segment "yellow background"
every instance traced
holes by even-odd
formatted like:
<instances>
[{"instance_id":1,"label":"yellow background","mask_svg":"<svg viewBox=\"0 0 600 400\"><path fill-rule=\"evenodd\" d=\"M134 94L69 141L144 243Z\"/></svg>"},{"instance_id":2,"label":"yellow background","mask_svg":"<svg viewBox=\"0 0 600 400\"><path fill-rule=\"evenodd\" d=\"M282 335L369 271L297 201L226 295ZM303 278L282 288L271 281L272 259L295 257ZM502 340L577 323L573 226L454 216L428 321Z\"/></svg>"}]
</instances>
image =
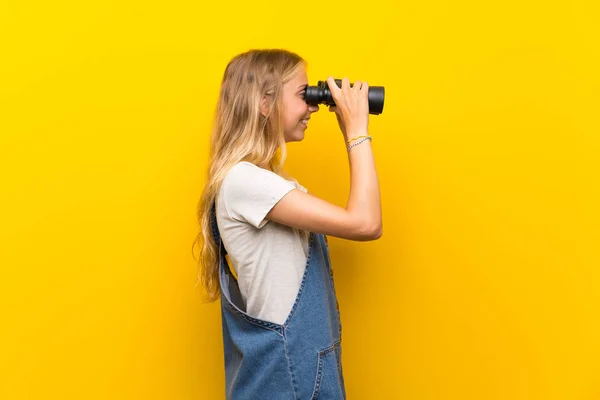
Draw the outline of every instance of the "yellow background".
<instances>
[{"instance_id":1,"label":"yellow background","mask_svg":"<svg viewBox=\"0 0 600 400\"><path fill-rule=\"evenodd\" d=\"M182 1L158 2L4 2L0 12L0 105L1 337L0 399L224 399L220 303L201 304L191 244L197 230L195 207L206 178L208 133L223 71L231 56L251 48L280 47L296 51L308 61L311 85L332 75L386 87L385 112L369 120L383 201L384 233L379 241L362 243L331 238L330 246L344 329L343 365L349 399L569 399L600 399L599 111L600 107L598 11L595 1L414 2L214 2ZM287 170L314 194L344 207L349 190L347 157L334 117L323 107L312 119L303 143L290 143Z\"/></svg>"}]
</instances>

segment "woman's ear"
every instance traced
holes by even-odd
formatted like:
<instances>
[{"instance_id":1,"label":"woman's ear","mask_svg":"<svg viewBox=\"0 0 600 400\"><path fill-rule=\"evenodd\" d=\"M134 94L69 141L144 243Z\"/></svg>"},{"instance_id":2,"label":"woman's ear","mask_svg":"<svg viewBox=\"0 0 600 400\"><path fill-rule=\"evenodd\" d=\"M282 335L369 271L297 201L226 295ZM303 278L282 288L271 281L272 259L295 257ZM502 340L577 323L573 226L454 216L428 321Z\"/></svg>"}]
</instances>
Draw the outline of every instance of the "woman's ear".
<instances>
[{"instance_id":1,"label":"woman's ear","mask_svg":"<svg viewBox=\"0 0 600 400\"><path fill-rule=\"evenodd\" d=\"M260 105L260 111L263 116L266 117L268 113L268 109L267 100L268 102L267 96L263 96Z\"/></svg>"}]
</instances>

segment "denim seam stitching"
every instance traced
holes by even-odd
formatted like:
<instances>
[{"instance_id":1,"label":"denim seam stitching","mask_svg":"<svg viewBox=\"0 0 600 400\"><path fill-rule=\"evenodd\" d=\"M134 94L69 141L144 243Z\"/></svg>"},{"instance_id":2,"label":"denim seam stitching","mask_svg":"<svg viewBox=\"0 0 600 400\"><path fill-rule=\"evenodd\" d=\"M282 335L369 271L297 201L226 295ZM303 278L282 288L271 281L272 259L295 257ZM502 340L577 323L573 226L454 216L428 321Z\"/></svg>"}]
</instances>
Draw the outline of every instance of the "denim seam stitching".
<instances>
[{"instance_id":1,"label":"denim seam stitching","mask_svg":"<svg viewBox=\"0 0 600 400\"><path fill-rule=\"evenodd\" d=\"M237 309L231 305L227 299L225 298L224 304L239 316L251 323L258 326L271 330L277 333L278 335L283 336L281 332L281 326L274 324L268 324L262 321L254 319L251 317L242 313Z\"/></svg>"},{"instance_id":2,"label":"denim seam stitching","mask_svg":"<svg viewBox=\"0 0 600 400\"><path fill-rule=\"evenodd\" d=\"M312 246L315 239L316 233L311 232L310 236L308 256L306 261L304 274L301 285L289 316L283 325L284 329L290 324L297 309L297 306L302 296L306 282L309 271L310 262L313 255L313 250Z\"/></svg>"},{"instance_id":3,"label":"denim seam stitching","mask_svg":"<svg viewBox=\"0 0 600 400\"><path fill-rule=\"evenodd\" d=\"M342 346L339 340L335 340L332 345L328 346L327 348L323 349L318 352L318 363L317 374L315 378L315 385L313 390L313 394L310 400L314 400L319 393L322 379L322 372L324 361L324 356L333 351L335 351L338 346ZM337 362L337 357L335 353L334 356L335 357Z\"/></svg>"},{"instance_id":4,"label":"denim seam stitching","mask_svg":"<svg viewBox=\"0 0 600 400\"><path fill-rule=\"evenodd\" d=\"M287 363L288 369L289 374L292 381L292 385L294 396L294 400L298 399L297 398L296 394L297 390L297 387L294 375L291 368L291 362L289 358L288 353L287 339L285 336L285 328L284 330L283 340L284 342L284 352Z\"/></svg>"},{"instance_id":5,"label":"denim seam stitching","mask_svg":"<svg viewBox=\"0 0 600 400\"><path fill-rule=\"evenodd\" d=\"M315 378L315 383L313 389L313 393L311 397L311 400L313 400L317 398L320 388L320 382L322 378L322 374L323 360L319 351L318 357L317 370Z\"/></svg>"}]
</instances>

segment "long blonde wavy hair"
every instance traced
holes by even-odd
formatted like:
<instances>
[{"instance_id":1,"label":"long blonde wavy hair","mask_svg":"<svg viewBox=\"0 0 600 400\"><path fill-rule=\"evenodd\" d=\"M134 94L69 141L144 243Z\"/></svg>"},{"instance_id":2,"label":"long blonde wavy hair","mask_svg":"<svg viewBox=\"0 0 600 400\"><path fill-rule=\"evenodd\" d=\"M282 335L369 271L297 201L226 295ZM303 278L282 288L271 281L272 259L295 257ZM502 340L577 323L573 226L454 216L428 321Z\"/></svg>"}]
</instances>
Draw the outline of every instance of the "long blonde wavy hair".
<instances>
[{"instance_id":1,"label":"long blonde wavy hair","mask_svg":"<svg viewBox=\"0 0 600 400\"><path fill-rule=\"evenodd\" d=\"M206 290L208 302L215 302L220 296L221 290L219 282L219 249L212 232L211 221L211 211L222 182L232 166L242 161L247 161L263 168L268 169L287 179L293 179L282 170L286 155L286 143L284 137L281 102L284 84L289 81L301 65L307 66L305 60L295 53L282 49L255 49L237 55L230 60L223 75L219 97L214 116L206 184L197 207L197 214L200 230L193 243L192 252L196 244L200 250L198 265L198 281ZM266 95L268 112L265 117L260 111L260 103Z\"/></svg>"}]
</instances>

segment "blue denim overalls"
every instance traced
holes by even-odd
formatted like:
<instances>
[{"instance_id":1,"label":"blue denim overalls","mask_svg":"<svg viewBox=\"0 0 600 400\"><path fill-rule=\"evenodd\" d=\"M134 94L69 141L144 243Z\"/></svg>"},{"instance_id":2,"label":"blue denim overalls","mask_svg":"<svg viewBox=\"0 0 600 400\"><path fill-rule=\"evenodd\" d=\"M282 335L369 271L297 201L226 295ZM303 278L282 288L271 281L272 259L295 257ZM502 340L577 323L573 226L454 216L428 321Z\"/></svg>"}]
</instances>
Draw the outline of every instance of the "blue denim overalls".
<instances>
[{"instance_id":1,"label":"blue denim overalls","mask_svg":"<svg viewBox=\"0 0 600 400\"><path fill-rule=\"evenodd\" d=\"M226 398L232 400L263 400L278 399L293 400L330 399L334 400L346 398L341 359L341 321L330 262L327 237L322 234L310 233L307 263L300 289L290 313L283 325L251 317L246 313L237 281L229 269L225 256L227 252L221 240L216 220L214 203L211 218L214 237L219 247L219 273L221 289L221 308L226 380Z\"/></svg>"}]
</instances>

